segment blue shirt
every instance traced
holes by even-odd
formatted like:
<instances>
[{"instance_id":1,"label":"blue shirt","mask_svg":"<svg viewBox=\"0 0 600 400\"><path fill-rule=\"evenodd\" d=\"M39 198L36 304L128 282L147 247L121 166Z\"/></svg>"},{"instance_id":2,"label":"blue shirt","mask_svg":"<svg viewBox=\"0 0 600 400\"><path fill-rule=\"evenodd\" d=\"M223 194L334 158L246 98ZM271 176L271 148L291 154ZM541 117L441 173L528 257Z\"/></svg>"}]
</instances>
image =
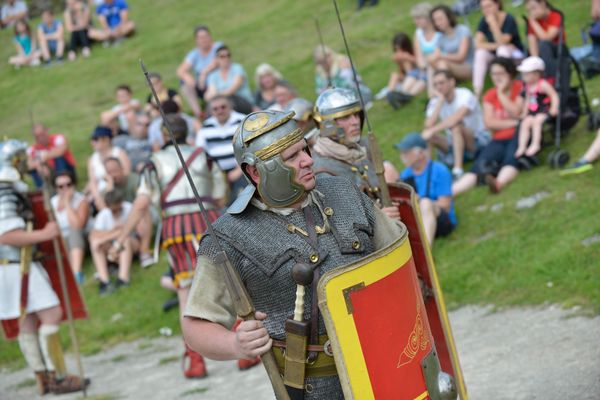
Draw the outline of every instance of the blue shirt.
<instances>
[{"instance_id":1,"label":"blue shirt","mask_svg":"<svg viewBox=\"0 0 600 400\"><path fill-rule=\"evenodd\" d=\"M201 54L199 50L195 48L188 52L185 58L185 60L191 64L194 71L197 76L204 70L209 63L213 61L216 55L216 50L223 45L222 42L215 42L212 47L209 53L206 55Z\"/></svg>"},{"instance_id":2,"label":"blue shirt","mask_svg":"<svg viewBox=\"0 0 600 400\"><path fill-rule=\"evenodd\" d=\"M31 37L25 34L19 34L14 37L14 39L15 43L19 44L23 51L24 55L28 56L31 52L31 46L32 44Z\"/></svg>"},{"instance_id":3,"label":"blue shirt","mask_svg":"<svg viewBox=\"0 0 600 400\"><path fill-rule=\"evenodd\" d=\"M441 162L430 160L424 170L417 176L411 167L409 167L402 171L400 179L404 181L412 177L414 179L418 195L422 198L428 198L434 202L440 197L448 196L452 198L452 176L450 170ZM452 200L449 212L449 218L453 225L457 225L457 221L454 208L454 203ZM429 190L427 190L427 182L429 179Z\"/></svg>"},{"instance_id":4,"label":"blue shirt","mask_svg":"<svg viewBox=\"0 0 600 400\"><path fill-rule=\"evenodd\" d=\"M221 76L219 68L214 70L207 76L207 86L214 85L218 93L219 93L230 88L233 84L234 79L238 76L242 77L243 82L236 92L235 95L242 97L252 104L253 100L251 92L249 87L246 73L243 67L237 63L232 63L230 67L226 78L224 80Z\"/></svg>"},{"instance_id":5,"label":"blue shirt","mask_svg":"<svg viewBox=\"0 0 600 400\"><path fill-rule=\"evenodd\" d=\"M104 2L98 7L96 12L98 16L103 16L106 20L107 24L109 28L113 29L120 25L121 21L121 11L128 10L128 6L125 0L114 0L110 5Z\"/></svg>"}]
</instances>

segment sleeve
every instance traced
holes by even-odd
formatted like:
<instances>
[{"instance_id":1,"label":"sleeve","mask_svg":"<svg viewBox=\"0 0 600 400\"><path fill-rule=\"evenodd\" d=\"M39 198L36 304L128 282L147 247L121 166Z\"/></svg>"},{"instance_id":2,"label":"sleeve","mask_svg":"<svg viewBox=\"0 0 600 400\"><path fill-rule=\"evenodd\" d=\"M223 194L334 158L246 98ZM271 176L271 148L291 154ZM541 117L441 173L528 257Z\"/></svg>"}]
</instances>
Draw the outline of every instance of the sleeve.
<instances>
[{"instance_id":1,"label":"sleeve","mask_svg":"<svg viewBox=\"0 0 600 400\"><path fill-rule=\"evenodd\" d=\"M484 103L488 103L494 105L496 102L496 90L495 88L491 88L485 93L483 97L483 101Z\"/></svg>"},{"instance_id":2,"label":"sleeve","mask_svg":"<svg viewBox=\"0 0 600 400\"><path fill-rule=\"evenodd\" d=\"M376 250L379 250L387 246L402 235L406 229L403 224L391 219L377 207L374 207L375 223L374 230L373 243Z\"/></svg>"},{"instance_id":3,"label":"sleeve","mask_svg":"<svg viewBox=\"0 0 600 400\"><path fill-rule=\"evenodd\" d=\"M227 192L228 186L225 175L219 167L216 161L213 161L212 164L211 172L213 183L212 197L216 199L220 199L224 198Z\"/></svg>"},{"instance_id":4,"label":"sleeve","mask_svg":"<svg viewBox=\"0 0 600 400\"><path fill-rule=\"evenodd\" d=\"M123 1L120 1L118 6L120 11L124 11L128 10L128 5L125 0L121 0Z\"/></svg>"},{"instance_id":5,"label":"sleeve","mask_svg":"<svg viewBox=\"0 0 600 400\"><path fill-rule=\"evenodd\" d=\"M53 138L53 145L55 146L62 145L66 143L66 139L64 135L60 134L56 134Z\"/></svg>"},{"instance_id":6,"label":"sleeve","mask_svg":"<svg viewBox=\"0 0 600 400\"><path fill-rule=\"evenodd\" d=\"M201 147L206 149L206 140L203 133L201 132L206 128L201 128L196 134L196 138L195 143L196 147Z\"/></svg>"},{"instance_id":7,"label":"sleeve","mask_svg":"<svg viewBox=\"0 0 600 400\"><path fill-rule=\"evenodd\" d=\"M504 27L503 33L505 33L509 34L514 38L519 36L519 33L517 24L515 19L511 14L507 14L505 22Z\"/></svg>"},{"instance_id":8,"label":"sleeve","mask_svg":"<svg viewBox=\"0 0 600 400\"><path fill-rule=\"evenodd\" d=\"M485 17L482 17L479 22L478 24L477 31L483 33L487 38L487 35L489 31L489 27L487 22L485 19Z\"/></svg>"},{"instance_id":9,"label":"sleeve","mask_svg":"<svg viewBox=\"0 0 600 400\"><path fill-rule=\"evenodd\" d=\"M452 197L452 176L448 168L442 165L436 163L436 164L437 186L438 186L435 191L438 197L442 196L446 196Z\"/></svg>"},{"instance_id":10,"label":"sleeve","mask_svg":"<svg viewBox=\"0 0 600 400\"><path fill-rule=\"evenodd\" d=\"M560 28L561 24L561 17L559 13L555 11L552 11L548 17L548 27L552 26L555 27Z\"/></svg>"},{"instance_id":11,"label":"sleeve","mask_svg":"<svg viewBox=\"0 0 600 400\"><path fill-rule=\"evenodd\" d=\"M410 177L411 175L411 173L409 169L407 168L403 170L400 175L400 179L403 181Z\"/></svg>"},{"instance_id":12,"label":"sleeve","mask_svg":"<svg viewBox=\"0 0 600 400\"><path fill-rule=\"evenodd\" d=\"M195 64L195 58L196 58L195 54L195 50L190 50L185 57L185 61L193 65Z\"/></svg>"},{"instance_id":13,"label":"sleeve","mask_svg":"<svg viewBox=\"0 0 600 400\"><path fill-rule=\"evenodd\" d=\"M26 226L25 221L19 214L17 210L17 199L11 195L5 195L0 197L0 235L14 230L21 229L25 229Z\"/></svg>"},{"instance_id":14,"label":"sleeve","mask_svg":"<svg viewBox=\"0 0 600 400\"><path fill-rule=\"evenodd\" d=\"M214 73L218 71L213 71L209 73L206 79L206 85L208 86L212 85L219 86L217 85L218 75Z\"/></svg>"},{"instance_id":15,"label":"sleeve","mask_svg":"<svg viewBox=\"0 0 600 400\"><path fill-rule=\"evenodd\" d=\"M426 118L428 118L432 116L438 101L439 101L437 97L432 97L429 101L426 108Z\"/></svg>"},{"instance_id":16,"label":"sleeve","mask_svg":"<svg viewBox=\"0 0 600 400\"><path fill-rule=\"evenodd\" d=\"M191 288L189 292L188 299L184 312L184 316L202 319L217 323L229 329L235 324L236 317L232 301L224 281L223 272L218 269L222 267L215 264L211 256L217 252L216 245L213 244L210 236L206 235L201 241L198 252L197 263Z\"/></svg>"},{"instance_id":17,"label":"sleeve","mask_svg":"<svg viewBox=\"0 0 600 400\"><path fill-rule=\"evenodd\" d=\"M149 197L151 201L155 206L159 206L160 200L160 190L158 174L154 163L151 161L147 163L147 164L142 171L140 177L139 186L137 190L136 195L145 195Z\"/></svg>"},{"instance_id":18,"label":"sleeve","mask_svg":"<svg viewBox=\"0 0 600 400\"><path fill-rule=\"evenodd\" d=\"M111 213L109 209L104 209L99 212L94 221L93 228L95 230L102 231L104 231L108 230L108 223L107 216L108 218L107 212Z\"/></svg>"},{"instance_id":19,"label":"sleeve","mask_svg":"<svg viewBox=\"0 0 600 400\"><path fill-rule=\"evenodd\" d=\"M457 108L460 107L466 107L470 110L468 111L473 111L478 105L478 101L474 94L467 89L467 90L462 91L458 94L457 99ZM456 109L453 111L457 111Z\"/></svg>"}]
</instances>

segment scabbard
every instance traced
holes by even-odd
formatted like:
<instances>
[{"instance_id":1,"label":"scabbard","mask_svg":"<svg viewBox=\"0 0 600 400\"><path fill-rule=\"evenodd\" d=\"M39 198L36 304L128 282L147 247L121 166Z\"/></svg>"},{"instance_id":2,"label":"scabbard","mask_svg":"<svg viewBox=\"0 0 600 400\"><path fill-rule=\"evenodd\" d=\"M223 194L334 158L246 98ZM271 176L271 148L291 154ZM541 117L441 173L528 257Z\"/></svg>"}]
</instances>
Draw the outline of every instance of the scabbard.
<instances>
[{"instance_id":1,"label":"scabbard","mask_svg":"<svg viewBox=\"0 0 600 400\"><path fill-rule=\"evenodd\" d=\"M288 319L285 323L286 339L285 365L284 370L284 384L291 388L297 389L304 392L306 368L307 350L308 339L310 330L310 323L307 321L296 321L292 319Z\"/></svg>"}]
</instances>

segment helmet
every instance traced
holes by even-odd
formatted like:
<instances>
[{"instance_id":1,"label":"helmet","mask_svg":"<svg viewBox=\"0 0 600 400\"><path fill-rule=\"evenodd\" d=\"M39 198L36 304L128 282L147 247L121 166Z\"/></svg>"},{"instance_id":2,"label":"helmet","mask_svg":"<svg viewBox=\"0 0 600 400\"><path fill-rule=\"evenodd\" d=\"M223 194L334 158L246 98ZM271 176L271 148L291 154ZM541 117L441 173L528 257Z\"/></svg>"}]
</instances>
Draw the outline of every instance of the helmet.
<instances>
[{"instance_id":1,"label":"helmet","mask_svg":"<svg viewBox=\"0 0 600 400\"><path fill-rule=\"evenodd\" d=\"M0 182L16 182L21 180L22 176L26 173L27 169L26 159L27 160L26 150L28 146L25 142L13 139L8 139L0 143Z\"/></svg>"},{"instance_id":2,"label":"helmet","mask_svg":"<svg viewBox=\"0 0 600 400\"><path fill-rule=\"evenodd\" d=\"M242 212L246 207L257 189L262 201L269 206L279 208L289 206L301 198L305 191L304 186L295 182L295 170L284 163L280 156L281 152L304 138L301 130L294 119L295 112L285 112L270 110L266 110L252 113L244 118L237 129L233 139L233 145L235 158L250 182L252 181L245 171L245 165L254 165L257 169L261 180L257 186L249 185L238 197L228 210L229 213L236 214Z\"/></svg>"},{"instance_id":3,"label":"helmet","mask_svg":"<svg viewBox=\"0 0 600 400\"><path fill-rule=\"evenodd\" d=\"M364 113L359 98L354 90L343 88L329 88L320 94L316 101L315 112L315 119L319 125L321 132L321 136L329 137L334 140L338 141L344 138L343 130L335 124L335 119L347 116L357 112L360 113L361 125L361 130L364 119Z\"/></svg>"},{"instance_id":4,"label":"helmet","mask_svg":"<svg viewBox=\"0 0 600 400\"><path fill-rule=\"evenodd\" d=\"M313 104L309 101L305 99L301 98L293 98L287 105L284 110L286 112L294 111L295 115L293 120L300 121L306 121L313 117Z\"/></svg>"}]
</instances>

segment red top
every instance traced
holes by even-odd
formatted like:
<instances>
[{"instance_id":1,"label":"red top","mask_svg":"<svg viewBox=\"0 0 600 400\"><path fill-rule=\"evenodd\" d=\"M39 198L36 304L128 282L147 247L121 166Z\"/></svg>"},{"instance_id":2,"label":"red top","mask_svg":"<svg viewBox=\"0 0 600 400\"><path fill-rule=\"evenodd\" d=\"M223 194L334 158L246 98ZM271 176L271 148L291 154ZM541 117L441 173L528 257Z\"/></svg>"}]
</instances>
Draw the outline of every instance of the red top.
<instances>
[{"instance_id":1,"label":"red top","mask_svg":"<svg viewBox=\"0 0 600 400\"><path fill-rule=\"evenodd\" d=\"M544 31L548 31L548 27L556 27L560 29L561 25L561 20L562 18L560 13L556 11L550 11L547 17L543 19L535 19L540 25ZM527 35L535 35L535 33L532 29L528 22L527 27ZM559 40L559 34L551 42L554 44L558 44ZM563 43L567 42L566 41L566 37L563 29Z\"/></svg>"},{"instance_id":2,"label":"red top","mask_svg":"<svg viewBox=\"0 0 600 400\"><path fill-rule=\"evenodd\" d=\"M493 113L496 118L503 119L513 119L502 106L497 94L497 89L493 87L485 93L483 101L492 105L493 109ZM493 131L492 136L492 140L508 140L512 138L516 132L516 128L509 128ZM514 101L518 97L523 90L523 83L518 80L513 80L510 96L510 99Z\"/></svg>"},{"instance_id":3,"label":"red top","mask_svg":"<svg viewBox=\"0 0 600 400\"><path fill-rule=\"evenodd\" d=\"M32 144L28 149L28 156L32 158L39 157L43 153L51 150L58 146L65 144L67 141L63 134L50 134L49 137L49 142L47 146L37 143ZM68 147L63 156L69 164L75 167L75 160ZM50 159L46 161L50 167L54 168L54 159Z\"/></svg>"}]
</instances>

